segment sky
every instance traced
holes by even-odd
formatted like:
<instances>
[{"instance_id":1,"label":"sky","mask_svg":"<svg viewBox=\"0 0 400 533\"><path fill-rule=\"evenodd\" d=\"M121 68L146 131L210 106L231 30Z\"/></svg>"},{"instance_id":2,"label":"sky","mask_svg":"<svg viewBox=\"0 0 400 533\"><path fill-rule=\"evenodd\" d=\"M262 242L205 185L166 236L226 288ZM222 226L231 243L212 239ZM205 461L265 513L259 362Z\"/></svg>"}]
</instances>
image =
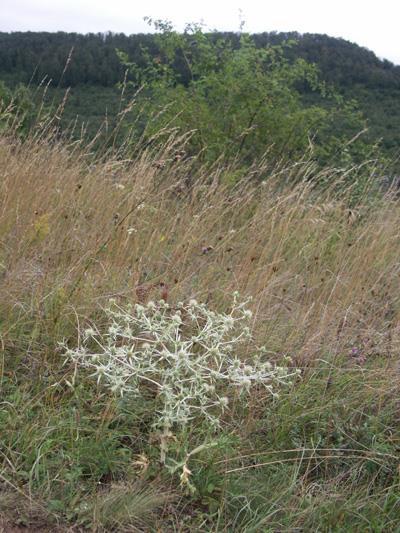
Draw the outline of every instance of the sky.
<instances>
[{"instance_id":1,"label":"sky","mask_svg":"<svg viewBox=\"0 0 400 533\"><path fill-rule=\"evenodd\" d=\"M185 23L203 21L209 29L238 31L241 19L246 22L245 29L250 32L277 31L297 31L301 33L321 33L344 38L372 50L381 58L386 58L400 66L400 0L222 0L179 1L174 0L0 0L0 31L71 31L83 33L111 31L129 34L149 31L149 26L142 20L145 16L172 21L178 29L182 29Z\"/></svg>"}]
</instances>

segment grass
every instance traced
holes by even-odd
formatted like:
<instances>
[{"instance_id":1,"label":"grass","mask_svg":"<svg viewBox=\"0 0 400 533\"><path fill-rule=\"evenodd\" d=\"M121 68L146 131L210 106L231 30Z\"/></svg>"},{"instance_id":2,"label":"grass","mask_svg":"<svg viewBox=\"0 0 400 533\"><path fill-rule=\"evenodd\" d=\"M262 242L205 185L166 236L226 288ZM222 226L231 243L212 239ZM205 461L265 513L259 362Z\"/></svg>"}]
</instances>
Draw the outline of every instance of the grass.
<instances>
[{"instance_id":1,"label":"grass","mask_svg":"<svg viewBox=\"0 0 400 533\"><path fill-rule=\"evenodd\" d=\"M171 140L159 150L149 149L132 156L110 153L96 159L80 145L36 135L23 142L3 135L0 141L0 425L0 517L9 527L18 525L41 530L146 531L400 531L399 440L399 234L400 208L394 196L373 194L374 179L362 167L353 172L361 185L339 186L346 172L336 169L317 170L311 162L271 165L267 158L245 172L228 166L201 167L195 159L181 157L181 139ZM256 343L268 347L272 361L290 355L303 376L275 401L261 390L255 390L247 403L232 401L224 416L222 432L216 437L205 424L195 423L173 444L178 455L213 438L215 445L191 457L189 465L196 494L188 495L179 485L179 475L160 470L148 400L116 399L90 379L79 378L74 389L67 385L74 373L73 366L64 365L58 342L76 343L77 325L103 321L102 306L112 297L122 304L158 297L167 288L169 303L194 298L223 311L235 290L252 298L253 324Z\"/></svg>"}]
</instances>

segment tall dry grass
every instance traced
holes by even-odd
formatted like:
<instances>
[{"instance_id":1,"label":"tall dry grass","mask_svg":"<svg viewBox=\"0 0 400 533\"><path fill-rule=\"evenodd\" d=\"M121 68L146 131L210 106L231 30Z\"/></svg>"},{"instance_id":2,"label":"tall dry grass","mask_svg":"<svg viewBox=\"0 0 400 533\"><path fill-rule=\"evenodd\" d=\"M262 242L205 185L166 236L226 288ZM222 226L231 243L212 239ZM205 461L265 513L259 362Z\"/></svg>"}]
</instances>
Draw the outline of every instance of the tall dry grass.
<instances>
[{"instance_id":1,"label":"tall dry grass","mask_svg":"<svg viewBox=\"0 0 400 533\"><path fill-rule=\"evenodd\" d=\"M183 154L184 139L173 138L161 148L103 154L96 157L79 143L59 141L43 132L21 142L10 136L0 137L0 371L1 471L0 520L54 531L57 523L100 531L165 530L260 531L270 526L275 530L331 530L342 520L344 529L394 530L398 523L397 474L398 364L399 340L400 207L394 195L371 194L376 178L362 167L353 172L365 186L355 195L356 181L345 187L346 172L336 169L319 170L311 161L272 164L267 157L246 170L221 163L209 169ZM70 379L74 369L64 367L57 343L66 338L76 342L77 326L88 319L103 320L101 308L111 296L123 303L163 297L173 302L194 297L222 310L235 290L251 298L257 344L266 346L272 359L288 353L303 371L303 377L274 404L256 392L245 407L232 403L223 425L226 442L198 459L193 469L199 499L189 500L177 491L178 479L161 475L152 458L151 421L140 402L121 416L117 404L87 379L72 391L63 378ZM187 438L198 446L208 438L207 428L195 427Z\"/></svg>"},{"instance_id":2,"label":"tall dry grass","mask_svg":"<svg viewBox=\"0 0 400 533\"><path fill-rule=\"evenodd\" d=\"M6 137L0 141L0 292L3 321L1 340L3 347L18 341L21 324L30 324L29 339L45 332L52 336L62 336L64 324L92 315L110 296L129 302L142 298L158 298L167 288L169 301L195 297L218 306L235 290L253 298L254 321L259 340L273 352L291 354L301 367L328 355L346 355L353 347L354 357L360 361L379 353L393 358L399 351L399 233L400 209L397 201L389 195L372 199L367 194L354 205L352 187L339 189L335 186L344 176L336 170L317 171L311 162L272 166L264 160L235 183L235 168L219 166L203 168L190 158L182 159L178 140L171 141L157 151L144 150L132 160L125 156L95 158L79 145L52 141L37 136L21 144ZM322 190L317 184L323 179L329 185Z\"/></svg>"}]
</instances>

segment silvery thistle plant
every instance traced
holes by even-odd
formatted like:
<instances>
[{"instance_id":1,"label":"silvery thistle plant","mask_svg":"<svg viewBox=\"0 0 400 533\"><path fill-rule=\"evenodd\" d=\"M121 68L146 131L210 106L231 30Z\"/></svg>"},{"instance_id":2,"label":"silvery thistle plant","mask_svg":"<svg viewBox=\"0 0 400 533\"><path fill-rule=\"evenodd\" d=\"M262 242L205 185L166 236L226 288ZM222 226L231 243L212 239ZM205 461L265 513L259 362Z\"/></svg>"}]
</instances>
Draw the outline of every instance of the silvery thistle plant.
<instances>
[{"instance_id":1,"label":"silvery thistle plant","mask_svg":"<svg viewBox=\"0 0 400 533\"><path fill-rule=\"evenodd\" d=\"M238 301L238 293L234 293L230 313L219 313L196 301L182 302L172 307L163 300L142 305L137 304L121 307L114 301L104 310L110 323L104 333L93 327L80 331L78 348L65 348L65 356L76 364L76 368L86 368L92 371L92 376L116 393L122 396L139 397L150 388L155 393L157 410L154 414L154 426L160 434L161 462L165 464L169 438L195 420L204 419L214 428L219 428L221 415L228 406L231 390L236 388L240 395L248 395L254 385L263 386L273 397L277 397L276 387L290 382L299 373L284 366L277 366L265 360L265 348L255 348L251 356L245 362L238 355L240 345L249 345L252 337L249 325L252 317L251 311L246 308L248 301L242 303Z\"/></svg>"}]
</instances>

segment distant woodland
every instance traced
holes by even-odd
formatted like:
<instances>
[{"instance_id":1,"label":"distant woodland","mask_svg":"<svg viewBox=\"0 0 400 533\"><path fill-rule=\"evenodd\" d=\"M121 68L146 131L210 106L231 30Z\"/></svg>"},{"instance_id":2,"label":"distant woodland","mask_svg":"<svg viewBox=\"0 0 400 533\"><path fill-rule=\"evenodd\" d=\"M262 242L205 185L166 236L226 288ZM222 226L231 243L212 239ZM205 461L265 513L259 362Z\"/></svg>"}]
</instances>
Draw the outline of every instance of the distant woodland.
<instances>
[{"instance_id":1,"label":"distant woodland","mask_svg":"<svg viewBox=\"0 0 400 533\"><path fill-rule=\"evenodd\" d=\"M12 33L0 33L0 79L10 88L14 88L19 84L28 85L32 88L48 86L47 99L54 101L60 101L67 88L71 88L63 117L64 123L72 121L78 116L94 132L106 115L112 120L120 106L120 85L128 68L121 60L120 52L139 68L145 69L149 53L154 59L162 54L157 37L153 34L129 35L108 33L80 35L76 33L16 32ZM256 47L263 48L289 42L294 44L284 48L284 55L290 63L300 58L317 66L321 80L332 86L362 113L368 127L368 138L371 143L380 142L385 153L395 156L400 142L400 67L386 60L379 60L373 52L344 40L316 34L280 33L262 33L251 36ZM179 83L184 85L189 83L189 72L182 58L176 57L172 65ZM240 47L240 33L215 33L207 36L214 41L226 40L234 48ZM298 83L298 88L305 100L313 104L321 102L319 96L311 91L307 83ZM132 79L129 71L127 79Z\"/></svg>"}]
</instances>

